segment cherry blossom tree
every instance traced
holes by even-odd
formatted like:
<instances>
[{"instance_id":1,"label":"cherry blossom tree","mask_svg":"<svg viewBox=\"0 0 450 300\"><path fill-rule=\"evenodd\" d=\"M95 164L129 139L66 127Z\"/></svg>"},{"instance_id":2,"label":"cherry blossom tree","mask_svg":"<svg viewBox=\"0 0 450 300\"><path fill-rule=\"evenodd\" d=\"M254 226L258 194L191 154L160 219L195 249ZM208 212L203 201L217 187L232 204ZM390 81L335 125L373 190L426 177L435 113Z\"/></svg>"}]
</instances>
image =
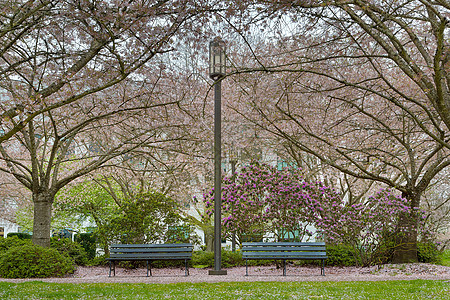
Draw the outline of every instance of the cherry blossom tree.
<instances>
[{"instance_id":1,"label":"cherry blossom tree","mask_svg":"<svg viewBox=\"0 0 450 300\"><path fill-rule=\"evenodd\" d=\"M261 51L247 38L245 43L252 48L250 53L256 63L247 66L251 69L257 66L261 71L270 72L286 71L291 72L309 72L334 82L334 88L346 88L376 96L381 101L391 102L413 119L419 110L429 121L420 125L420 129L445 147L449 148L450 112L449 78L450 58L450 41L449 1L418 1L414 0L396 1L387 0L375 3L366 1L338 2L306 1L263 1L257 1L257 9L268 18L276 18L284 14L288 16L283 20L266 24L266 31L272 33L264 38L278 40L278 44L266 47ZM353 72L345 72L350 68L364 70L364 74L355 77ZM310 88L321 90L319 82ZM249 36L241 33L242 38ZM398 76L402 76L402 80L397 80Z\"/></svg>"},{"instance_id":2,"label":"cherry blossom tree","mask_svg":"<svg viewBox=\"0 0 450 300\"><path fill-rule=\"evenodd\" d=\"M0 142L10 138L16 133L25 128L27 124L41 114L81 100L117 84L130 76L138 76L141 68L161 54L173 50L173 40L190 29L192 34L199 31L194 28L203 25L198 21L211 4L201 1L88 1L56 1L50 0L42 1L8 0L1 3L0 30L0 84L2 127Z\"/></svg>"},{"instance_id":3,"label":"cherry blossom tree","mask_svg":"<svg viewBox=\"0 0 450 300\"><path fill-rule=\"evenodd\" d=\"M174 50L175 43L181 43L186 33L192 38L204 27L203 13L211 9L212 3L200 1L48 1L7 1L3 3L0 27L0 83L2 119L0 140L2 163L1 170L11 175L24 186L31 191L34 205L33 242L47 247L49 240L51 209L54 197L61 188L90 172L109 165L116 165L128 154L138 149L142 152L161 147L162 143L182 138L186 135L181 117L177 119L173 114L180 106L184 94L177 94L169 79L172 72L163 59L163 55Z\"/></svg>"},{"instance_id":4,"label":"cherry blossom tree","mask_svg":"<svg viewBox=\"0 0 450 300\"><path fill-rule=\"evenodd\" d=\"M299 1L259 1L261 15L266 14L266 38L253 40L249 32L239 32L248 47L243 64L236 63L236 72L240 74L241 103L250 102L256 115L245 114L257 124L286 142L296 152L308 153L345 174L371 182L376 181L398 190L409 202L410 209L421 206L421 197L433 179L449 167L450 98L449 93L449 7L446 1L431 2L407 1L387 1L376 3L364 1L343 2ZM395 261L403 262L417 259L416 250L417 232L411 232L400 238ZM413 218L399 222L412 229L418 220ZM251 79L245 73L261 71ZM269 15L278 17L268 22ZM283 14L288 16L277 18Z\"/></svg>"}]
</instances>

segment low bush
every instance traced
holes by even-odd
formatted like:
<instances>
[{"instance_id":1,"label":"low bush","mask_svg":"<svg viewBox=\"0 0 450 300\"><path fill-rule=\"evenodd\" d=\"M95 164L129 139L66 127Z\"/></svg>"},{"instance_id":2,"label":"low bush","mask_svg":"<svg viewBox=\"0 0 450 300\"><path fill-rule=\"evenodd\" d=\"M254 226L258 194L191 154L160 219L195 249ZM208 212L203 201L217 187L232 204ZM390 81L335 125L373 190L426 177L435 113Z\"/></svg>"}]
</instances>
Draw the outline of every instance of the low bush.
<instances>
[{"instance_id":1,"label":"low bush","mask_svg":"<svg viewBox=\"0 0 450 300\"><path fill-rule=\"evenodd\" d=\"M103 266L107 264L106 257L105 255L101 255L96 257L88 261L87 265L92 266Z\"/></svg>"},{"instance_id":2,"label":"low bush","mask_svg":"<svg viewBox=\"0 0 450 300\"><path fill-rule=\"evenodd\" d=\"M5 238L0 239L0 255L2 254L11 248L14 247L26 245L30 245L32 244L31 240L27 239L22 239L15 235L12 235L12 236Z\"/></svg>"},{"instance_id":3,"label":"low bush","mask_svg":"<svg viewBox=\"0 0 450 300\"><path fill-rule=\"evenodd\" d=\"M328 259L326 261L326 265L329 266L353 266L357 265L357 261L356 261L353 248L349 246L341 244L339 245L327 245L326 250Z\"/></svg>"},{"instance_id":4,"label":"low bush","mask_svg":"<svg viewBox=\"0 0 450 300\"><path fill-rule=\"evenodd\" d=\"M226 268L230 267L239 266L245 265L245 261L242 258L242 253L239 251L231 252L233 251L228 251L224 250L223 252L222 250L222 266Z\"/></svg>"},{"instance_id":5,"label":"low bush","mask_svg":"<svg viewBox=\"0 0 450 300\"><path fill-rule=\"evenodd\" d=\"M75 269L72 260L68 257L63 255L53 248L45 248L40 246L29 244L20 246L12 247L0 256L0 276L6 278L33 278L56 277L60 277L73 272Z\"/></svg>"},{"instance_id":6,"label":"low bush","mask_svg":"<svg viewBox=\"0 0 450 300\"><path fill-rule=\"evenodd\" d=\"M245 260L242 259L242 255L241 251L234 251L236 252L226 250L222 250L221 258L222 258L221 266L227 268L232 267L241 266L245 265ZM205 251L194 251L191 264L194 266L210 267L214 267L214 253ZM272 260L249 260L247 265L269 265L275 262Z\"/></svg>"},{"instance_id":7,"label":"low bush","mask_svg":"<svg viewBox=\"0 0 450 300\"><path fill-rule=\"evenodd\" d=\"M96 239L93 233L80 233L75 235L75 242L79 243L85 250L87 254L88 259L91 260L95 258L96 254L96 247L97 247L96 243Z\"/></svg>"},{"instance_id":8,"label":"low bush","mask_svg":"<svg viewBox=\"0 0 450 300\"><path fill-rule=\"evenodd\" d=\"M55 249L62 254L71 257L77 265L86 265L88 262L88 257L86 252L84 248L80 244L69 239L68 238L52 237L50 243L50 247Z\"/></svg>"},{"instance_id":9,"label":"low bush","mask_svg":"<svg viewBox=\"0 0 450 300\"><path fill-rule=\"evenodd\" d=\"M193 266L212 267L214 264L214 254L213 252L205 251L194 251L193 254L191 263Z\"/></svg>"},{"instance_id":10,"label":"low bush","mask_svg":"<svg viewBox=\"0 0 450 300\"><path fill-rule=\"evenodd\" d=\"M11 237L15 236L19 238L20 239L27 239L31 240L32 238L32 236L31 235L27 233L11 232L7 234L8 239L10 237Z\"/></svg>"},{"instance_id":11,"label":"low bush","mask_svg":"<svg viewBox=\"0 0 450 300\"><path fill-rule=\"evenodd\" d=\"M428 263L439 263L441 260L443 253L443 251L439 250L438 246L436 243L432 242L420 242L417 244L417 248L418 258L419 262Z\"/></svg>"}]
</instances>

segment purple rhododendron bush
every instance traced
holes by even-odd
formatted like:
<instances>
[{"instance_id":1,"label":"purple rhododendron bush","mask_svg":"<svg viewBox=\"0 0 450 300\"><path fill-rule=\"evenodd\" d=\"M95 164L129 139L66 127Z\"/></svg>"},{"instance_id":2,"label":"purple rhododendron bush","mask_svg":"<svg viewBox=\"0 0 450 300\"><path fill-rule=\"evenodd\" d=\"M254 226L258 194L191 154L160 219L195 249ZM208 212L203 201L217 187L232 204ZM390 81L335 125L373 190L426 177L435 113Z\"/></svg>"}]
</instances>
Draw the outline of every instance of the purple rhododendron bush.
<instances>
[{"instance_id":1,"label":"purple rhododendron bush","mask_svg":"<svg viewBox=\"0 0 450 300\"><path fill-rule=\"evenodd\" d=\"M268 165L255 162L243 168L235 177L225 177L222 192L222 221L223 235L229 239L234 233L239 242L258 239L262 237L271 238L277 241L289 240L304 241L313 239L324 240L330 245L346 245L352 248L357 262L366 265L389 262L391 256L397 245L395 240L407 230L416 231L421 241L430 241L432 234L426 230L424 213L417 208L410 208L408 200L387 189L381 189L376 194L356 203L350 203L337 191L319 181L307 182L299 168L285 168L281 170ZM206 213L211 216L214 212L214 189L202 196L207 208ZM416 224L414 228L404 227L404 220L411 218L417 221L405 223Z\"/></svg>"}]
</instances>

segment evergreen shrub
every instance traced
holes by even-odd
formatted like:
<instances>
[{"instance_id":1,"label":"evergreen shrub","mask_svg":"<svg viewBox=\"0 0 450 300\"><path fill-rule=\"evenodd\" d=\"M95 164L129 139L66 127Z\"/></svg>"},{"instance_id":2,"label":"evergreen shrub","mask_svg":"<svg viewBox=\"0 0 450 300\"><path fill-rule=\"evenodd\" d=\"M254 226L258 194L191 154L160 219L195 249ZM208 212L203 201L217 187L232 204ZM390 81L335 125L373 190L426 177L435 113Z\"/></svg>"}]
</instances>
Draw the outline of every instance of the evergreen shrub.
<instances>
[{"instance_id":1,"label":"evergreen shrub","mask_svg":"<svg viewBox=\"0 0 450 300\"><path fill-rule=\"evenodd\" d=\"M76 234L74 240L82 246L85 250L87 254L88 259L91 260L95 258L96 254L96 249L97 245L96 243L96 239L93 233L78 233L80 234Z\"/></svg>"},{"instance_id":2,"label":"evergreen shrub","mask_svg":"<svg viewBox=\"0 0 450 300\"><path fill-rule=\"evenodd\" d=\"M86 252L84 248L80 244L69 239L68 238L52 237L50 243L50 247L55 249L62 254L71 257L75 263L75 264L80 265L86 265L88 262L88 257Z\"/></svg>"},{"instance_id":3,"label":"evergreen shrub","mask_svg":"<svg viewBox=\"0 0 450 300\"><path fill-rule=\"evenodd\" d=\"M221 265L226 268L231 267L241 266L245 265L245 260L242 259L242 255L241 251L236 251L234 252L226 250L222 250L222 256L221 254L222 260ZM214 253L206 251L194 251L192 259L192 266L213 267L214 265ZM247 265L269 265L275 262L272 260L249 260Z\"/></svg>"},{"instance_id":4,"label":"evergreen shrub","mask_svg":"<svg viewBox=\"0 0 450 300\"><path fill-rule=\"evenodd\" d=\"M72 261L69 257L63 255L53 248L46 248L31 244L21 245L23 246L12 247L0 256L0 277L9 278L35 278L56 277L60 277L74 272L75 268Z\"/></svg>"},{"instance_id":5,"label":"evergreen shrub","mask_svg":"<svg viewBox=\"0 0 450 300\"><path fill-rule=\"evenodd\" d=\"M417 245L418 258L419 262L428 263L439 263L441 260L443 253L443 251L439 250L438 245L434 242L419 242Z\"/></svg>"},{"instance_id":6,"label":"evergreen shrub","mask_svg":"<svg viewBox=\"0 0 450 300\"><path fill-rule=\"evenodd\" d=\"M357 265L357 261L356 261L353 248L350 246L341 244L337 245L327 245L326 250L328 259L325 262L327 266L353 266Z\"/></svg>"},{"instance_id":7,"label":"evergreen shrub","mask_svg":"<svg viewBox=\"0 0 450 300\"><path fill-rule=\"evenodd\" d=\"M32 237L31 235L27 233L15 232L11 232L7 234L8 239L10 237L11 237L15 236L21 239L30 239L31 241Z\"/></svg>"},{"instance_id":8,"label":"evergreen shrub","mask_svg":"<svg viewBox=\"0 0 450 300\"><path fill-rule=\"evenodd\" d=\"M0 239L0 255L2 254L11 248L14 247L26 245L30 245L32 244L31 240L27 239L22 239L17 236L17 235L14 235L10 236L6 237L8 238Z\"/></svg>"}]
</instances>

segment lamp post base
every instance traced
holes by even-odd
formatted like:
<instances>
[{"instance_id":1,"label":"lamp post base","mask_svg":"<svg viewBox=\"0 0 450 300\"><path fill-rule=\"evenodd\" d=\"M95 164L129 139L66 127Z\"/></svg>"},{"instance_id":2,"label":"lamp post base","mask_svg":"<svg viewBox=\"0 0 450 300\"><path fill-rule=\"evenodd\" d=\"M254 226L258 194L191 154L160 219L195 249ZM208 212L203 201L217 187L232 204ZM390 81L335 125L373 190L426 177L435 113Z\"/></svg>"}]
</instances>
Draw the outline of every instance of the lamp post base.
<instances>
[{"instance_id":1,"label":"lamp post base","mask_svg":"<svg viewBox=\"0 0 450 300\"><path fill-rule=\"evenodd\" d=\"M227 275L227 270L209 270L209 275Z\"/></svg>"}]
</instances>

